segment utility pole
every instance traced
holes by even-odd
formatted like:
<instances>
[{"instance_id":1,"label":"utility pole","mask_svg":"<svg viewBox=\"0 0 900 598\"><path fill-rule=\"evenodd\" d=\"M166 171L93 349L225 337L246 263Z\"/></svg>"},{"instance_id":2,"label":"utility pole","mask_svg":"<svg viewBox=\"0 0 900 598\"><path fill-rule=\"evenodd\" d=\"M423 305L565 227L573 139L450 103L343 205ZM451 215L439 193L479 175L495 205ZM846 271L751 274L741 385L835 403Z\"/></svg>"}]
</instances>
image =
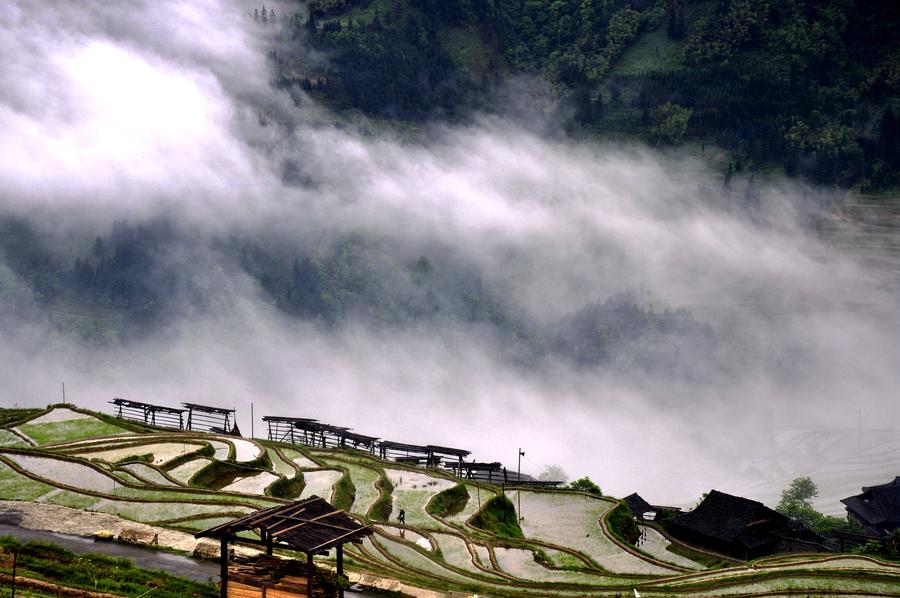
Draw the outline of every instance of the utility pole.
<instances>
[{"instance_id":1,"label":"utility pole","mask_svg":"<svg viewBox=\"0 0 900 598\"><path fill-rule=\"evenodd\" d=\"M520 486L521 480L521 457L525 455L524 451L519 447L518 452L517 482L517 486L519 486ZM518 512L520 520L524 519L521 513L521 498L520 489L517 487L517 492Z\"/></svg>"},{"instance_id":2,"label":"utility pole","mask_svg":"<svg viewBox=\"0 0 900 598\"><path fill-rule=\"evenodd\" d=\"M858 423L857 446L857 453L861 452L861 437L862 433L861 420L861 410L858 410Z\"/></svg>"},{"instance_id":3,"label":"utility pole","mask_svg":"<svg viewBox=\"0 0 900 598\"><path fill-rule=\"evenodd\" d=\"M63 381L62 386L62 400L63 404L66 404L65 384Z\"/></svg>"},{"instance_id":4,"label":"utility pole","mask_svg":"<svg viewBox=\"0 0 900 598\"><path fill-rule=\"evenodd\" d=\"M255 438L254 431L254 405L252 401L251 403L251 438Z\"/></svg>"}]
</instances>

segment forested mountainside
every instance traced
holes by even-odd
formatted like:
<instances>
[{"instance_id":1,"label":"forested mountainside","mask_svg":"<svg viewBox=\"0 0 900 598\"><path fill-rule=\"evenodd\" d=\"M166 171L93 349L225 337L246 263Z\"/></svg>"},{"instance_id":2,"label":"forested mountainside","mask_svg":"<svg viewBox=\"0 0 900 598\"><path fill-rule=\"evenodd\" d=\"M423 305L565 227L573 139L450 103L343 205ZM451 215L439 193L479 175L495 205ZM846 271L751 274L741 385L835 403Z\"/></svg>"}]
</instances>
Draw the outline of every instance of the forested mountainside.
<instances>
[{"instance_id":1,"label":"forested mountainside","mask_svg":"<svg viewBox=\"0 0 900 598\"><path fill-rule=\"evenodd\" d=\"M570 133L643 139L658 145L694 141L727 149L731 157L724 168L729 172L778 165L790 176L800 175L820 183L880 190L900 184L900 59L900 3L869 0L311 0L278 22L288 43L273 54L282 86L300 85L341 109L357 109L371 115L409 120L462 119L474 109L503 111L529 93L526 87L506 85L512 75L538 76L561 102L558 117L567 123ZM299 46L320 50L329 59L319 63L295 59Z\"/></svg>"}]
</instances>

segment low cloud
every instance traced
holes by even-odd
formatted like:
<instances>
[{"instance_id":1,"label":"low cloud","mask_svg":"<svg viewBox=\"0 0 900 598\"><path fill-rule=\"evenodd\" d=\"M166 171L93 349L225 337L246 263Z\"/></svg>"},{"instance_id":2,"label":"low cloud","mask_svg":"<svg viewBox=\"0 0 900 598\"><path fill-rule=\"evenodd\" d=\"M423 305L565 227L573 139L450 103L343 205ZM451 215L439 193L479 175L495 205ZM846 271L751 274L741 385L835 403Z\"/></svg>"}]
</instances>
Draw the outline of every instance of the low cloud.
<instances>
[{"instance_id":1,"label":"low cloud","mask_svg":"<svg viewBox=\"0 0 900 598\"><path fill-rule=\"evenodd\" d=\"M808 224L837 198L821 190L781 182L724 190L720 177L694 158L633 147L549 137L508 117L483 116L466 125L435 126L411 141L342 122L301 94L273 90L265 56L273 34L251 20L252 6L219 0L186 3L173 0L131 3L45 3L38 7L15 1L0 20L0 179L0 212L26 220L59 246L62 262L83 254L115 222L175 221L180 236L193 238L178 255L179 269L206 282L216 300L181 317L176 328L130 343L97 349L59 332L32 296L34 319L5 319L0 349L7 385L4 402L37 405L57 400L57 385L65 379L71 400L99 409L113 396L170 404L186 401L236 406L246 432L249 412L305 415L396 440L471 447L479 459L513 462L517 446L526 447L533 474L545 463L558 462L573 476L589 474L613 494L646 489L655 501L688 502L714 484L736 483L735 464L760 437L767 412L781 425L838 425L861 409L892 421L898 369L896 299L882 289L883 274L867 269L823 241ZM257 239L294 254L353 233L372 238L399 264L425 254L441 269L462 264L510 313L536 331L551 328L626 291L649 314L683 307L710 332L709 350L699 351L689 342L662 347L667 367L656 371L617 361L613 367L581 367L550 349L526 367L510 357L509 339L482 326L443 322L390 328L352 319L332 328L302 322L273 308L271 298L218 247L224 238ZM6 270L7 299L30 286ZM708 372L700 376L672 376L672 371Z\"/></svg>"}]
</instances>

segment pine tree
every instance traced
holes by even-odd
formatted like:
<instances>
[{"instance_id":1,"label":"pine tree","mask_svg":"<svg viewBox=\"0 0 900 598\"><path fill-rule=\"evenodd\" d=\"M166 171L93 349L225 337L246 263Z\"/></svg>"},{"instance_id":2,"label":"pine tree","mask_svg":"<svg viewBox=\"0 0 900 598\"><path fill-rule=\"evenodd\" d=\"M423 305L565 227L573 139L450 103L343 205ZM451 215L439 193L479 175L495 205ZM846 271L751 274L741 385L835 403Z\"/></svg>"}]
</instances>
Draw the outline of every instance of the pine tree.
<instances>
[{"instance_id":1,"label":"pine tree","mask_svg":"<svg viewBox=\"0 0 900 598\"><path fill-rule=\"evenodd\" d=\"M669 0L667 11L668 20L667 29L668 36L673 39L680 39L684 37L685 31L685 21L684 10L681 4L681 0Z\"/></svg>"}]
</instances>

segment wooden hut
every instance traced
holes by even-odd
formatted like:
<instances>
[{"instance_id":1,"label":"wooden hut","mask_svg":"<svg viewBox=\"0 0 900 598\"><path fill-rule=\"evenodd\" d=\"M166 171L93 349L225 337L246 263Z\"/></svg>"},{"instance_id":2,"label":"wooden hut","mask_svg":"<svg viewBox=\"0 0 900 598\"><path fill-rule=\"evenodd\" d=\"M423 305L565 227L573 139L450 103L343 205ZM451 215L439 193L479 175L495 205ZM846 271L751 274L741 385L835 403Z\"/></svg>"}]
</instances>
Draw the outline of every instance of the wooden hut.
<instances>
[{"instance_id":1,"label":"wooden hut","mask_svg":"<svg viewBox=\"0 0 900 598\"><path fill-rule=\"evenodd\" d=\"M316 423L316 419L276 416L265 416L261 419L267 423L268 429L268 438L271 441L286 442L293 444L311 444L304 433L304 427L309 424Z\"/></svg>"},{"instance_id":2,"label":"wooden hut","mask_svg":"<svg viewBox=\"0 0 900 598\"><path fill-rule=\"evenodd\" d=\"M666 520L665 526L671 535L682 542L738 559L748 560L773 554L793 552L827 552L823 539L800 524L756 501L712 490L694 510Z\"/></svg>"},{"instance_id":3,"label":"wooden hut","mask_svg":"<svg viewBox=\"0 0 900 598\"><path fill-rule=\"evenodd\" d=\"M463 459L472 454L468 450L432 445L427 445L424 447L428 452L428 457L427 466L436 467L440 465L443 458L446 457L457 461L458 465L462 467Z\"/></svg>"},{"instance_id":4,"label":"wooden hut","mask_svg":"<svg viewBox=\"0 0 900 598\"><path fill-rule=\"evenodd\" d=\"M424 446L383 440L378 444L379 456L382 460L393 460L398 462L416 465L423 465L427 463L429 457L432 453Z\"/></svg>"},{"instance_id":5,"label":"wooden hut","mask_svg":"<svg viewBox=\"0 0 900 598\"><path fill-rule=\"evenodd\" d=\"M197 538L213 537L220 540L220 560L221 570L220 597L225 598L290 598L298 596L335 595L335 590L324 583L325 578L317 574L312 558L317 554L327 554L333 547L336 552L337 576L343 575L343 545L349 542L360 543L364 537L373 533L371 526L361 525L343 510L338 510L317 495L303 500L258 511L195 534ZM276 562L262 560L250 565L236 565L232 568L237 580L233 589L229 583L228 542L246 543L264 547L270 557L275 546L306 554L306 571L298 570L296 564L275 566ZM260 540L237 537L238 533L253 530L259 534ZM319 590L314 589L318 582Z\"/></svg>"},{"instance_id":6,"label":"wooden hut","mask_svg":"<svg viewBox=\"0 0 900 598\"><path fill-rule=\"evenodd\" d=\"M880 485L862 488L861 494L840 500L845 505L849 519L859 524L870 534L883 538L890 537L896 530L900 529L900 476L896 476L893 481Z\"/></svg>"},{"instance_id":7,"label":"wooden hut","mask_svg":"<svg viewBox=\"0 0 900 598\"><path fill-rule=\"evenodd\" d=\"M240 436L235 420L235 409L231 409L190 403L182 403L188 412L187 423L187 429L191 431L205 431Z\"/></svg>"}]
</instances>

